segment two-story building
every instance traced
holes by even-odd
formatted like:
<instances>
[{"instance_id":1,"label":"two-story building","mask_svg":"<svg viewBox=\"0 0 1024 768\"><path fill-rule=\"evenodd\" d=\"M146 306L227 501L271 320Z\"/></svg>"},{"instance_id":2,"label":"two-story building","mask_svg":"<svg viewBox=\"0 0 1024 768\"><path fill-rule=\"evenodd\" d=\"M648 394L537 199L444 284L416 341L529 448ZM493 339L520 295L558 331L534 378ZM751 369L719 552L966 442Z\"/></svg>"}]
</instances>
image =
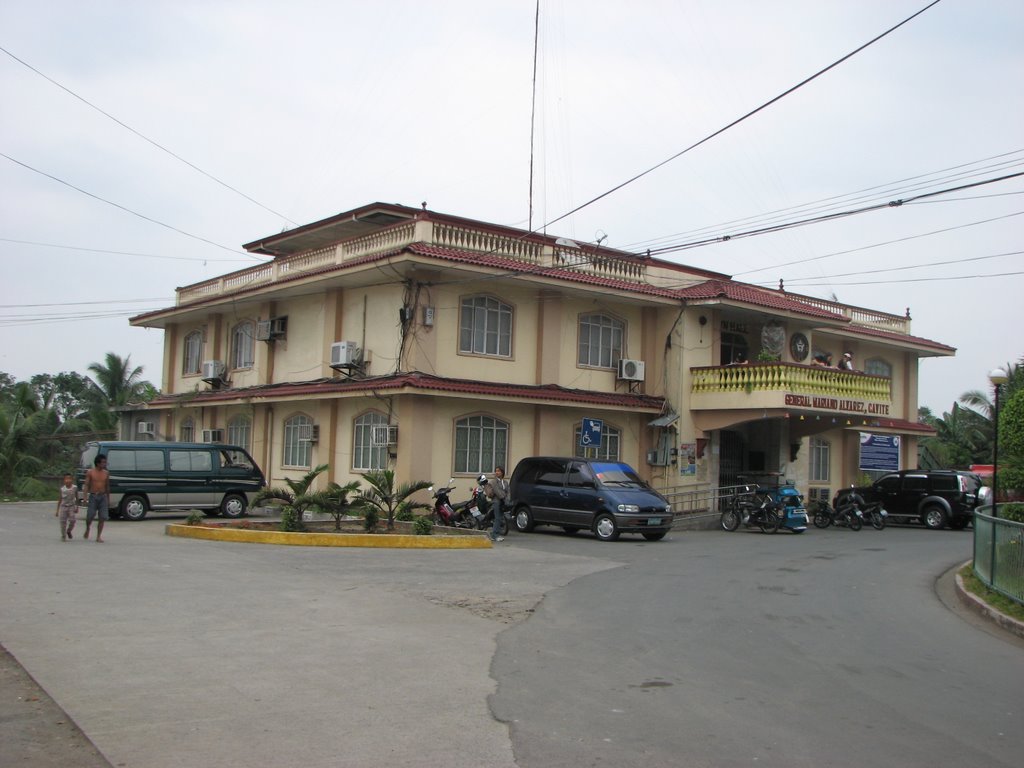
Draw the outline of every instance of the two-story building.
<instances>
[{"instance_id":1,"label":"two-story building","mask_svg":"<svg viewBox=\"0 0 1024 768\"><path fill-rule=\"evenodd\" d=\"M264 264L177 289L176 306L134 317L133 325L165 330L162 396L128 416L124 437L222 441L246 445L274 484L327 463L325 478L344 483L371 469L392 467L401 481L467 478L530 455L596 455L628 461L661 490L731 485L741 473L779 473L816 497L858 478L863 435L896 435L900 466L915 467L917 437L930 431L916 421L918 358L954 354L946 345L911 335L909 318L736 282L726 275L592 245L409 207L377 203L251 242L246 250L273 258ZM860 371L813 365L815 354L829 352L837 360L848 350ZM593 446L580 446L584 430Z\"/></svg>"}]
</instances>

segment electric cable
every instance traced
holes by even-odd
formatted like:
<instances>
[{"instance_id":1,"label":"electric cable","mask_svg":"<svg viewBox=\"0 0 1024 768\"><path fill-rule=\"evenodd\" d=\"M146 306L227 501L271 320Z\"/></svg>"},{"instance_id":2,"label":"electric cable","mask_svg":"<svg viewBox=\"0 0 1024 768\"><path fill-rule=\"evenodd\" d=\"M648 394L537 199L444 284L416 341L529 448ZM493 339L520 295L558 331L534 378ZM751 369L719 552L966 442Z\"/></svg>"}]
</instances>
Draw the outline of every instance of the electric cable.
<instances>
[{"instance_id":1,"label":"electric cable","mask_svg":"<svg viewBox=\"0 0 1024 768\"><path fill-rule=\"evenodd\" d=\"M222 245L206 238L193 234L174 226L150 217L87 191L57 177L40 170L18 160L0 151L0 156L20 166L66 186L76 191L94 199L107 204L145 220L179 233L188 237L214 246L230 252L245 255L252 259L259 261L261 260L252 254L236 250L227 246Z\"/></svg>"},{"instance_id":2,"label":"electric cable","mask_svg":"<svg viewBox=\"0 0 1024 768\"><path fill-rule=\"evenodd\" d=\"M198 257L168 256L162 255L91 248L80 246L73 246L0 237L0 242L6 242L15 244L36 246L85 252L138 257L171 260L219 263L230 263L247 262L247 259L223 259Z\"/></svg>"},{"instance_id":3,"label":"electric cable","mask_svg":"<svg viewBox=\"0 0 1024 768\"><path fill-rule=\"evenodd\" d=\"M299 225L295 222L216 177L148 137L102 109L21 59L0 45L0 51L59 88L140 138L174 158L211 180L294 226Z\"/></svg>"}]
</instances>

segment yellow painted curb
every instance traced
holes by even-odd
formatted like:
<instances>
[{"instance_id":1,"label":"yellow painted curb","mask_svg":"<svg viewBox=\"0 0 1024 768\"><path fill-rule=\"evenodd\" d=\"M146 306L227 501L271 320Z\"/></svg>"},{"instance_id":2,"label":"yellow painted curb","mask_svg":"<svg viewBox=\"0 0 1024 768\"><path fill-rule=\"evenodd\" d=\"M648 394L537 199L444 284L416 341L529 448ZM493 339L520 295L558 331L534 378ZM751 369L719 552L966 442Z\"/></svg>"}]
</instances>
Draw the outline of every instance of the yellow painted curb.
<instances>
[{"instance_id":1,"label":"yellow painted curb","mask_svg":"<svg viewBox=\"0 0 1024 768\"><path fill-rule=\"evenodd\" d=\"M296 546L446 549L492 548L492 543L487 536L438 536L428 535L313 533L249 530L237 528L214 528L176 524L167 524L164 533L170 536L208 540Z\"/></svg>"}]
</instances>

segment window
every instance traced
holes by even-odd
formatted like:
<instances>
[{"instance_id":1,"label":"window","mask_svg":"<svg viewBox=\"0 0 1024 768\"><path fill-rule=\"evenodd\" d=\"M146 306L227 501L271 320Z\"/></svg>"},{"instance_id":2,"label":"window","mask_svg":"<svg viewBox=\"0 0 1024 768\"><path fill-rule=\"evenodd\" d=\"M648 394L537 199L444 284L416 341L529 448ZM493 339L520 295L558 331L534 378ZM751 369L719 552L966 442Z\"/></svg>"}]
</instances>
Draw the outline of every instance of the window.
<instances>
[{"instance_id":1,"label":"window","mask_svg":"<svg viewBox=\"0 0 1024 768\"><path fill-rule=\"evenodd\" d=\"M188 418L183 420L180 427L180 438L181 442L194 442L195 436L195 426L192 418Z\"/></svg>"},{"instance_id":2,"label":"window","mask_svg":"<svg viewBox=\"0 0 1024 768\"><path fill-rule=\"evenodd\" d=\"M496 465L506 466L508 429L508 424L488 416L471 416L456 421L454 470L458 473L471 473L492 472Z\"/></svg>"},{"instance_id":3,"label":"window","mask_svg":"<svg viewBox=\"0 0 1024 768\"><path fill-rule=\"evenodd\" d=\"M750 360L747 338L741 334L733 332L722 332L721 336L720 351L720 365L727 365L737 360L741 354L745 360Z\"/></svg>"},{"instance_id":4,"label":"window","mask_svg":"<svg viewBox=\"0 0 1024 768\"><path fill-rule=\"evenodd\" d=\"M201 368L202 334L198 330L190 333L185 336L183 350L183 362L182 373L187 375L190 374L200 374Z\"/></svg>"},{"instance_id":5,"label":"window","mask_svg":"<svg viewBox=\"0 0 1024 768\"><path fill-rule=\"evenodd\" d=\"M578 365L613 369L622 356L623 348L624 323L611 317L599 314L581 316L579 323L579 338Z\"/></svg>"},{"instance_id":6,"label":"window","mask_svg":"<svg viewBox=\"0 0 1024 768\"><path fill-rule=\"evenodd\" d=\"M170 450L168 454L171 471L186 472L204 472L208 473L212 471L212 457L210 451L202 450Z\"/></svg>"},{"instance_id":7,"label":"window","mask_svg":"<svg viewBox=\"0 0 1024 768\"><path fill-rule=\"evenodd\" d=\"M597 486L592 473L585 463L579 462L572 462L566 480L566 486L577 488L593 488Z\"/></svg>"},{"instance_id":8,"label":"window","mask_svg":"<svg viewBox=\"0 0 1024 768\"><path fill-rule=\"evenodd\" d=\"M865 363L865 373L887 377L892 378L892 366L887 362L880 358L870 358Z\"/></svg>"},{"instance_id":9,"label":"window","mask_svg":"<svg viewBox=\"0 0 1024 768\"><path fill-rule=\"evenodd\" d=\"M235 326L232 332L231 349L231 366L233 369L252 368L254 361L254 324L250 321L244 321Z\"/></svg>"},{"instance_id":10,"label":"window","mask_svg":"<svg viewBox=\"0 0 1024 768\"><path fill-rule=\"evenodd\" d=\"M303 414L297 414L284 421L283 466L306 468L311 467L311 443L307 440L300 440L301 427L311 427L313 419Z\"/></svg>"},{"instance_id":11,"label":"window","mask_svg":"<svg viewBox=\"0 0 1024 768\"><path fill-rule=\"evenodd\" d=\"M597 448L589 447L584 448L580 445L581 431L581 425L577 424L575 428L573 442L575 457L615 462L620 460L621 431L605 423L601 439L601 446Z\"/></svg>"},{"instance_id":12,"label":"window","mask_svg":"<svg viewBox=\"0 0 1024 768\"><path fill-rule=\"evenodd\" d=\"M251 432L251 421L250 417L243 415L237 415L228 420L227 431L227 443L239 446L246 449L250 448Z\"/></svg>"},{"instance_id":13,"label":"window","mask_svg":"<svg viewBox=\"0 0 1024 768\"><path fill-rule=\"evenodd\" d=\"M355 419L353 433L353 470L360 471L368 471L386 469L389 456L386 445L374 445L373 438L373 427L378 426L385 426L389 423L387 416L378 412L367 412Z\"/></svg>"},{"instance_id":14,"label":"window","mask_svg":"<svg viewBox=\"0 0 1024 768\"><path fill-rule=\"evenodd\" d=\"M111 449L107 454L108 463L107 468L111 471L162 471L164 467L164 453L162 449L150 450Z\"/></svg>"},{"instance_id":15,"label":"window","mask_svg":"<svg viewBox=\"0 0 1024 768\"><path fill-rule=\"evenodd\" d=\"M828 483L830 480L830 441L818 437L810 437L810 468L809 479L811 483Z\"/></svg>"},{"instance_id":16,"label":"window","mask_svg":"<svg viewBox=\"0 0 1024 768\"><path fill-rule=\"evenodd\" d=\"M511 357L512 307L486 295L463 298L461 305L459 351L465 353L507 357Z\"/></svg>"}]
</instances>

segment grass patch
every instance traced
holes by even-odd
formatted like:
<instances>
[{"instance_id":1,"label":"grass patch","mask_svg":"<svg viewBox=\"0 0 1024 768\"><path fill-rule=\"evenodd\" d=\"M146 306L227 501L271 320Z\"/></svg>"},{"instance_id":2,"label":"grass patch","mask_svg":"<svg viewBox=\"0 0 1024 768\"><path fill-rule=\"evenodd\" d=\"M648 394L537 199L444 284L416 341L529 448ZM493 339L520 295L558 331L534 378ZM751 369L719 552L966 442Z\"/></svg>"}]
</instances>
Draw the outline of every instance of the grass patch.
<instances>
[{"instance_id":1,"label":"grass patch","mask_svg":"<svg viewBox=\"0 0 1024 768\"><path fill-rule=\"evenodd\" d=\"M965 589L982 600L996 610L1019 621L1024 621L1024 606L1000 593L990 589L976 577L973 571L973 565L969 563L960 569L959 574L962 579Z\"/></svg>"}]
</instances>

